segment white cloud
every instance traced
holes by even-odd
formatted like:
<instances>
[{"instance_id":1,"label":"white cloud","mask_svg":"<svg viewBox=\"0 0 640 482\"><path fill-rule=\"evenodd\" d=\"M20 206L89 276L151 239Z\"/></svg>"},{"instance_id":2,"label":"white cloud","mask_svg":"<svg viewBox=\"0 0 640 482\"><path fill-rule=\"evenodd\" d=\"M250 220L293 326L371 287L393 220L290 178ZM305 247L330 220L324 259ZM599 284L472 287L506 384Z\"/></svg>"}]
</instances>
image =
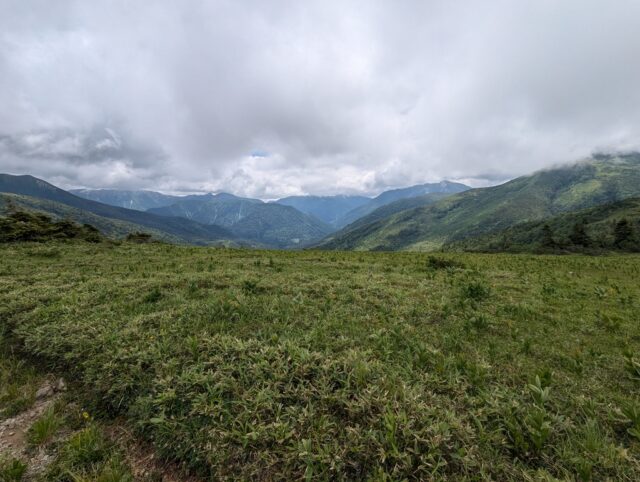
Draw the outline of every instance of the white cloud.
<instances>
[{"instance_id":1,"label":"white cloud","mask_svg":"<svg viewBox=\"0 0 640 482\"><path fill-rule=\"evenodd\" d=\"M583 156L599 148L638 148L640 136L640 37L640 2L616 0L603 7L599 0L451 1L326 1L290 2L279 1L129 2L122 0L103 2L24 0L0 5L0 171L29 173L69 186L145 188L163 190L229 190L245 195L268 197L303 193L376 192L385 188L443 179L463 179L482 185Z\"/></svg>"}]
</instances>

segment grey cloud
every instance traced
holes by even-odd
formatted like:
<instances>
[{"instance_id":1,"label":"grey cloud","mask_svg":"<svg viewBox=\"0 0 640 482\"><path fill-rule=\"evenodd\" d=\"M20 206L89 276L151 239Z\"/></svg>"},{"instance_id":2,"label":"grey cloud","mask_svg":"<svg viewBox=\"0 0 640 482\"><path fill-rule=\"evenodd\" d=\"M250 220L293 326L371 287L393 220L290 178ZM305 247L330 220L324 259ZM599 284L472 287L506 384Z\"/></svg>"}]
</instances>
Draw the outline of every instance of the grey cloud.
<instances>
[{"instance_id":1,"label":"grey cloud","mask_svg":"<svg viewBox=\"0 0 640 482\"><path fill-rule=\"evenodd\" d=\"M597 149L632 149L640 147L640 32L637 28L640 4L631 0L616 0L604 6L599 0L451 2L287 1L105 2L26 0L0 4L0 171L27 172L68 186L148 188L171 191L233 190L241 194L268 198L300 193L375 193L385 188L448 178L486 185L560 162L580 158Z\"/></svg>"}]
</instances>

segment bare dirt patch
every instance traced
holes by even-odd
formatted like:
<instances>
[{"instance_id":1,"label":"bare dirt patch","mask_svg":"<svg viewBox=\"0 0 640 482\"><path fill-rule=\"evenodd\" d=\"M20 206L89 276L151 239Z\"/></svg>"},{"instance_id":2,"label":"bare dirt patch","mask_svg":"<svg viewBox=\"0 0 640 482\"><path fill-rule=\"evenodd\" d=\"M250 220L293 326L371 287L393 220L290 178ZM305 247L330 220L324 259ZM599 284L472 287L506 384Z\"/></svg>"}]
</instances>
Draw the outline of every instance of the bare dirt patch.
<instances>
[{"instance_id":1,"label":"bare dirt patch","mask_svg":"<svg viewBox=\"0 0 640 482\"><path fill-rule=\"evenodd\" d=\"M36 475L43 472L53 459L52 455L48 454L45 447L33 448L28 444L27 435L29 429L59 397L61 392L66 388L64 382L54 383L48 379L38 390L35 402L32 407L15 416L0 422L0 454L13 458L17 458L27 464L27 472L24 479L29 480Z\"/></svg>"}]
</instances>

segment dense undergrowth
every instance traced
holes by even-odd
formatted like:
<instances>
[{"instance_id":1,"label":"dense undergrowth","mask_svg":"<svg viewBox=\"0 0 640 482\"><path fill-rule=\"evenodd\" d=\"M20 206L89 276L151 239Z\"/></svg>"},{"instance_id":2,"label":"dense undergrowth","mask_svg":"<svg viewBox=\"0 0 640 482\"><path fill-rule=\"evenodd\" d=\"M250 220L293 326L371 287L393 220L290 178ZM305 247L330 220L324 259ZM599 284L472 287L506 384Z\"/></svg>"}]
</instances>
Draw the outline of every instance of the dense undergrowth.
<instances>
[{"instance_id":1,"label":"dense undergrowth","mask_svg":"<svg viewBox=\"0 0 640 482\"><path fill-rule=\"evenodd\" d=\"M0 243L13 242L33 241L40 242L55 240L66 240L77 239L92 242L101 242L104 238L96 228L88 224L81 225L67 220L54 221L49 217L43 214L35 213L24 211L14 211L5 216L0 218Z\"/></svg>"},{"instance_id":2,"label":"dense undergrowth","mask_svg":"<svg viewBox=\"0 0 640 482\"><path fill-rule=\"evenodd\" d=\"M164 457L177 460L196 474L214 479L403 480L550 479L554 478L637 480L640 476L640 331L638 326L640 257L635 255L598 257L460 254L453 256L402 253L278 252L197 248L153 244L24 243L0 246L0 321L23 350L84 386L95 405L90 411L104 417L123 415Z\"/></svg>"}]
</instances>

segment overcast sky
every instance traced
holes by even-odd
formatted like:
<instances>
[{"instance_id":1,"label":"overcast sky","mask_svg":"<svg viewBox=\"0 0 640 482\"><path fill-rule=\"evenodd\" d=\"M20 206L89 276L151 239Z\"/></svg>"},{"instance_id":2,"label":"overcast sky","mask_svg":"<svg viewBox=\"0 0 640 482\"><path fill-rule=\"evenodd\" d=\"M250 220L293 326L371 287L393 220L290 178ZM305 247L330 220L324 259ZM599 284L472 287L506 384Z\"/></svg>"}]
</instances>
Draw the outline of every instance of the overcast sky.
<instances>
[{"instance_id":1,"label":"overcast sky","mask_svg":"<svg viewBox=\"0 0 640 482\"><path fill-rule=\"evenodd\" d=\"M556 163L585 157L595 150L636 150L640 143L640 1L634 0L328 1L172 1L0 0L0 172L32 174L64 187L143 188L164 191L225 191L268 199L293 194L377 193L386 188L447 179L463 180L479 186L494 183Z\"/></svg>"}]
</instances>

